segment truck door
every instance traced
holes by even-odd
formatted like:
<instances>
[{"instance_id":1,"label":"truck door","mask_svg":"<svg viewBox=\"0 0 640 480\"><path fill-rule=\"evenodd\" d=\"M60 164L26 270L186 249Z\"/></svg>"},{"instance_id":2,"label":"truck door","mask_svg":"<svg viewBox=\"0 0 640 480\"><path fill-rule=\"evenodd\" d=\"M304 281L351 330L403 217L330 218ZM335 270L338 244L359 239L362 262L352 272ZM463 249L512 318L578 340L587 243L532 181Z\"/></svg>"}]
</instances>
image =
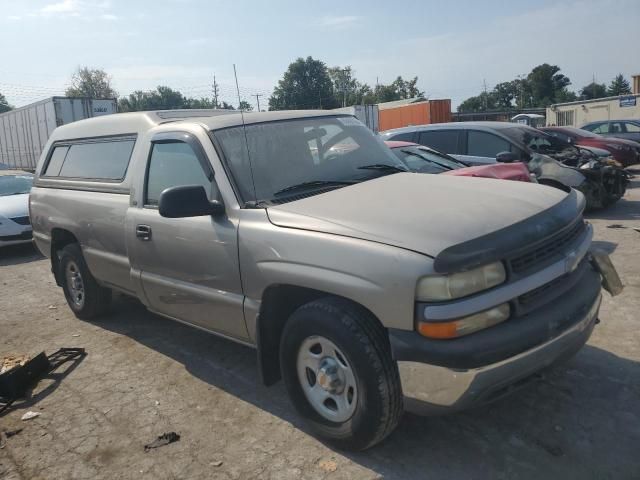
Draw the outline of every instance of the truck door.
<instances>
[{"instance_id":1,"label":"truck door","mask_svg":"<svg viewBox=\"0 0 640 480\"><path fill-rule=\"evenodd\" d=\"M225 215L182 218L167 218L159 216L158 203L161 192L169 187L185 185L203 185L210 199L219 199L219 193L213 171L201 144L193 135L182 132L161 133L153 137L144 177L142 201L130 207L126 224L128 240L134 275L139 275L144 296L151 310L204 328L242 339L248 338L242 307L243 301L238 259L237 220Z\"/></svg>"}]
</instances>

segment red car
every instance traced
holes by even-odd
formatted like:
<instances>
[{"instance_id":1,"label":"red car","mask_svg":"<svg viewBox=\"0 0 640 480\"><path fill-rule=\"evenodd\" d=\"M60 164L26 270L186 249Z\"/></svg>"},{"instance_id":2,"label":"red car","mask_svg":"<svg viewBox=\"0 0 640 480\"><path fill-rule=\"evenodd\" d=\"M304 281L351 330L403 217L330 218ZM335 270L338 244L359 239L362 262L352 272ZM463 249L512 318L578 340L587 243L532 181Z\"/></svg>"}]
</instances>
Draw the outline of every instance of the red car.
<instances>
[{"instance_id":1,"label":"red car","mask_svg":"<svg viewBox=\"0 0 640 480\"><path fill-rule=\"evenodd\" d=\"M401 141L385 141L385 143L392 151L411 171L419 173L428 173L490 178L528 182L532 181L527 166L520 162L506 163L499 163L472 167L448 155L419 144Z\"/></svg>"},{"instance_id":2,"label":"red car","mask_svg":"<svg viewBox=\"0 0 640 480\"><path fill-rule=\"evenodd\" d=\"M545 127L540 130L559 139L579 146L594 147L609 151L612 157L626 167L640 162L640 143L625 139L606 137L584 130L572 127Z\"/></svg>"}]
</instances>

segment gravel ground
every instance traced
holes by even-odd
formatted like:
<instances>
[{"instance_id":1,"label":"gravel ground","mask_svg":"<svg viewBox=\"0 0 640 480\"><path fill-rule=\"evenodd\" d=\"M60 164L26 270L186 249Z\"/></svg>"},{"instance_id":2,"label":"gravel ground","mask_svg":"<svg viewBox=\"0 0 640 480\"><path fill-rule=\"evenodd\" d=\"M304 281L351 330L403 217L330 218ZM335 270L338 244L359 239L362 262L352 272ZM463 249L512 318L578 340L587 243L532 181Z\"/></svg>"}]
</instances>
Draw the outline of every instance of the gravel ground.
<instances>
[{"instance_id":1,"label":"gravel ground","mask_svg":"<svg viewBox=\"0 0 640 480\"><path fill-rule=\"evenodd\" d=\"M336 451L310 436L292 410L281 383L269 389L259 385L254 351L149 313L134 301L118 297L113 314L92 324L73 317L50 273L48 263L29 246L0 251L0 354L51 352L63 346L85 347L88 355L65 372L40 382L33 399L0 418L0 430L24 429L8 439L0 452L0 478L5 479L157 479L254 478L295 479L408 478L505 479L526 478L625 479L640 478L640 332L637 321L640 308L640 230L640 191L640 180L635 180L624 199L611 208L591 215L597 245L609 251L627 287L615 300L605 294L601 311L601 320L587 346L577 356L543 380L489 406L459 414L428 418L406 414L397 430L384 443L364 453L353 454ZM164 432L179 432L181 441L145 453L143 446ZM29 409L42 414L27 422L19 419Z\"/></svg>"}]
</instances>

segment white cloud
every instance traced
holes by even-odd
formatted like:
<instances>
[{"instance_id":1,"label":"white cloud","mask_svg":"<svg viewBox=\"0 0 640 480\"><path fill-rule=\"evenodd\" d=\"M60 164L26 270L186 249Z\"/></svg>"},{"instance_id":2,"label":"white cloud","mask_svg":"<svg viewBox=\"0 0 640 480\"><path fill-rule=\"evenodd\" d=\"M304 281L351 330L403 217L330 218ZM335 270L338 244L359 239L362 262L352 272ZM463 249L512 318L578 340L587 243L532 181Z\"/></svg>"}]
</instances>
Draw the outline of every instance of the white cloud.
<instances>
[{"instance_id":1,"label":"white cloud","mask_svg":"<svg viewBox=\"0 0 640 480\"><path fill-rule=\"evenodd\" d=\"M63 0L59 2L48 4L41 8L38 12L40 16L73 17L79 17L85 19L99 18L105 20L117 20L117 16L113 14L109 13L112 5L110 0Z\"/></svg>"},{"instance_id":2,"label":"white cloud","mask_svg":"<svg viewBox=\"0 0 640 480\"><path fill-rule=\"evenodd\" d=\"M21 20L22 17L17 15L10 15L6 18L9 20L13 21L17 21Z\"/></svg>"},{"instance_id":3,"label":"white cloud","mask_svg":"<svg viewBox=\"0 0 640 480\"><path fill-rule=\"evenodd\" d=\"M198 46L211 45L214 41L214 39L207 37L199 37L195 38L191 38L187 40L187 44L191 46Z\"/></svg>"},{"instance_id":4,"label":"white cloud","mask_svg":"<svg viewBox=\"0 0 640 480\"><path fill-rule=\"evenodd\" d=\"M340 29L352 27L357 25L360 21L362 17L350 15L338 16L329 15L321 18L320 22L320 26L329 28Z\"/></svg>"},{"instance_id":5,"label":"white cloud","mask_svg":"<svg viewBox=\"0 0 640 480\"><path fill-rule=\"evenodd\" d=\"M75 0L63 0L62 2L45 5L40 11L44 14L65 14L76 13L79 7L79 3Z\"/></svg>"}]
</instances>

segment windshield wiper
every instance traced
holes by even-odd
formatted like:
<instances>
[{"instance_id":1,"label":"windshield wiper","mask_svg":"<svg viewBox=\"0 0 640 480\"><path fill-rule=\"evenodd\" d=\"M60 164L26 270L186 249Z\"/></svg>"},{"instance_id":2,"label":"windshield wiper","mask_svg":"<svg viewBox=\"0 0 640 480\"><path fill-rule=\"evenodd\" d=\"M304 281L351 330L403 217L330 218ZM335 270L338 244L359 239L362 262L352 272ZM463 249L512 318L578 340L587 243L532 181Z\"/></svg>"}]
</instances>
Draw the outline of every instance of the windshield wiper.
<instances>
[{"instance_id":1,"label":"windshield wiper","mask_svg":"<svg viewBox=\"0 0 640 480\"><path fill-rule=\"evenodd\" d=\"M358 169L362 169L377 170L391 172L401 172L405 173L410 171L407 169L392 165L386 164L369 164L371 165L366 165L358 167Z\"/></svg>"},{"instance_id":2,"label":"windshield wiper","mask_svg":"<svg viewBox=\"0 0 640 480\"><path fill-rule=\"evenodd\" d=\"M407 154L418 158L426 163L432 162L430 163L432 163L448 170L454 170L454 167L452 167L443 163L438 162L437 160L431 159L426 159L423 157L417 154L407 150L402 150L402 152Z\"/></svg>"},{"instance_id":3,"label":"windshield wiper","mask_svg":"<svg viewBox=\"0 0 640 480\"><path fill-rule=\"evenodd\" d=\"M342 181L320 180L310 181L304 182L286 187L274 193L274 196L280 195L286 193L298 190L303 190L309 188L327 186L335 186L337 187L347 185L351 185L358 182L352 181Z\"/></svg>"}]
</instances>

